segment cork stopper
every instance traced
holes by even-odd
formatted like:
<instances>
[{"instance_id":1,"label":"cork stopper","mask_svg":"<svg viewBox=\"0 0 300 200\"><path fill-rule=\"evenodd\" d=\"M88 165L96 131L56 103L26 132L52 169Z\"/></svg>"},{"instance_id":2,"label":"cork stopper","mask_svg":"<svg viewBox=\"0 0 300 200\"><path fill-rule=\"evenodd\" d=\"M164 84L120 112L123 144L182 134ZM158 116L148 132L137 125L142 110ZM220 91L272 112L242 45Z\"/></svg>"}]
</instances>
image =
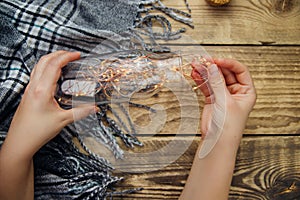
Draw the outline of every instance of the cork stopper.
<instances>
[{"instance_id":1,"label":"cork stopper","mask_svg":"<svg viewBox=\"0 0 300 200\"><path fill-rule=\"evenodd\" d=\"M206 0L206 2L212 6L222 6L227 4L231 1L229 0Z\"/></svg>"}]
</instances>

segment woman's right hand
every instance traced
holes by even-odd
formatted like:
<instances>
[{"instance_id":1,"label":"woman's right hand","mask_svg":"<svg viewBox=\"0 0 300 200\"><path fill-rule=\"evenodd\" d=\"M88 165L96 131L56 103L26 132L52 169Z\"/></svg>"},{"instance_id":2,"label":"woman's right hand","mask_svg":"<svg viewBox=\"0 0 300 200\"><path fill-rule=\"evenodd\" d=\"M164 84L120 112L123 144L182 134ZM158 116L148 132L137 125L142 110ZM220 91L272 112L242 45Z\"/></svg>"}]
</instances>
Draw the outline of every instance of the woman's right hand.
<instances>
[{"instance_id":1,"label":"woman's right hand","mask_svg":"<svg viewBox=\"0 0 300 200\"><path fill-rule=\"evenodd\" d=\"M204 95L206 103L202 115L201 129L205 136L198 149L187 181L184 189L180 197L181 200L196 200L200 199L211 200L227 200L235 164L237 151L239 146L244 128L250 112L255 104L256 94L253 82L247 67L237 61L230 59L214 59L215 64L208 66L208 70L195 61L193 64L194 68L192 72L192 76ZM223 123L218 128L218 120ZM212 126L217 127L217 130L212 130ZM205 81L209 81L209 84L205 84Z\"/></svg>"},{"instance_id":2,"label":"woman's right hand","mask_svg":"<svg viewBox=\"0 0 300 200\"><path fill-rule=\"evenodd\" d=\"M211 130L214 127L214 123L220 123L215 125L218 128L221 128L225 131L213 129L214 134L218 131L229 133L225 137L231 140L232 144L236 144L235 146L239 145L243 130L249 115L256 101L256 93L252 78L248 69L246 66L235 60L231 59L214 59L214 64L210 65L205 75L203 72L203 67L200 63L194 62L193 64L194 68L192 72L192 76L205 97L205 104L202 115L201 126L201 132L205 139L207 133L210 127ZM203 84L206 79L202 76L208 76L208 80L209 84Z\"/></svg>"}]
</instances>

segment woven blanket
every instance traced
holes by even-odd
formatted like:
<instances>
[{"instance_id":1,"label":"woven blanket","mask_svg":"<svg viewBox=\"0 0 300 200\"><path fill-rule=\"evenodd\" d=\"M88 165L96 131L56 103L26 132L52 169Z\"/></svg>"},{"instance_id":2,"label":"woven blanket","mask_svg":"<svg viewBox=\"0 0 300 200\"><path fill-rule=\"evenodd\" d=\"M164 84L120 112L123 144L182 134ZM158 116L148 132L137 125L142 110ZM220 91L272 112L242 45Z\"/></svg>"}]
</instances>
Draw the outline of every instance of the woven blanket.
<instances>
[{"instance_id":1,"label":"woven blanket","mask_svg":"<svg viewBox=\"0 0 300 200\"><path fill-rule=\"evenodd\" d=\"M0 144L4 140L13 116L20 101L25 88L29 81L31 70L40 57L48 53L58 50L80 51L84 54L89 54L101 43L107 49L114 49L123 48L117 45L131 37L140 38L138 33L132 30L137 27L150 27L149 34L155 42L155 38L176 39L184 29L173 31L165 15L192 27L192 23L189 14L166 7L160 0L126 0L122 1L112 0L82 1L82 0L1 0L0 5ZM81 141L83 147L89 154L82 154L73 143L71 138L78 137L75 127L71 124L62 130L60 134L41 149L34 157L35 167L35 199L102 199L123 193L136 191L137 189L125 191L115 191L113 185L123 178L114 177L111 172L112 168L106 160L90 152ZM158 21L166 28L163 33L155 35L150 31L153 18ZM154 45L146 45L141 41L143 49L155 51ZM161 11L161 15L151 15L151 10ZM118 145L115 144L114 154L118 154ZM119 36L122 32L127 32L126 36ZM111 41L110 37L115 39L111 43L102 41ZM105 130L99 130L100 134L104 134Z\"/></svg>"}]
</instances>

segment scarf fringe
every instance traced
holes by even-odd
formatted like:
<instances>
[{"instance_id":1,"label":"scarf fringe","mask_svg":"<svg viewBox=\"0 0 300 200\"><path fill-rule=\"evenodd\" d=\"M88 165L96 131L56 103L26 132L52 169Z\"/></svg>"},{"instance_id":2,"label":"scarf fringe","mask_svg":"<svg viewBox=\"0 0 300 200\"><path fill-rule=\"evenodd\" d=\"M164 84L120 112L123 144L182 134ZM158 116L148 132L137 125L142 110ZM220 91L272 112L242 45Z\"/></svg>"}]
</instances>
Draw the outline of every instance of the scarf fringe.
<instances>
[{"instance_id":1,"label":"scarf fringe","mask_svg":"<svg viewBox=\"0 0 300 200\"><path fill-rule=\"evenodd\" d=\"M35 199L103 199L139 191L143 188L132 189L121 191L115 191L112 186L117 182L122 180L122 177L114 177L111 173L113 168L107 160L97 155L90 150L84 142L83 137L78 135L73 124L63 130L59 135L41 149L34 157L35 167ZM186 31L185 27L178 30L173 29L168 17L173 19L192 28L194 27L191 17L189 5L186 0L185 2L188 12L184 12L174 8L170 8L164 5L161 0L132 0L128 0L139 7L138 14L132 28L126 33L124 38L133 38L138 45L144 50L154 52L170 52L169 48L162 46L157 43L158 40L175 40L180 38L180 34ZM119 137L127 147L132 148L143 145L135 136L136 131L130 118L127 110L120 106L120 110L126 118L126 123L122 122L121 117L115 114L113 119L107 116L106 112L112 109L108 106L103 106L97 116L99 122L99 126L94 137L101 142L110 150L111 150L116 158L122 158L124 153L118 143L116 138ZM78 138L80 144L87 154L82 153L72 142L72 137ZM144 105L132 103L129 105L155 112L155 111ZM0 133L0 146L5 138L6 133ZM160 31L157 31L154 26L155 21L160 25ZM38 53L38 49L35 49L34 53ZM159 12L159 14L153 14L153 12ZM115 48L118 49L118 41ZM112 33L108 31L107 35ZM6 4L11 5L5 1Z\"/></svg>"},{"instance_id":2,"label":"scarf fringe","mask_svg":"<svg viewBox=\"0 0 300 200\"><path fill-rule=\"evenodd\" d=\"M180 39L182 33L186 32L186 28L181 28L178 30L174 31L170 22L167 17L168 16L175 20L192 28L194 28L190 12L190 9L187 0L184 1L188 11L188 13L174 8L170 8L164 5L161 0L142 0L138 1L134 0L134 2L131 2L139 7L138 14L133 28L121 35L125 38L129 38L127 39L134 44L127 45L136 47L135 48L157 53L171 52L169 48L157 43L158 40L163 40L167 41ZM127 123L124 123L117 112L112 112L112 109L109 105L101 106L101 111L97 113L98 127L93 136L96 140L105 145L114 155L116 159L123 159L124 153L117 142L116 137L119 137L126 146L130 148L134 148L134 146L143 146L143 144L135 137L136 131L132 121L127 110L120 103L119 107L119 111L125 116ZM156 111L147 106L129 102L130 106L146 109L152 112ZM91 152L84 143L82 138L78 136L79 141L85 150L90 153ZM155 30L154 23L157 22L160 24L160 31ZM105 112L110 111L114 114L114 119L110 118ZM162 14L152 14L152 11L158 11ZM89 123L83 122L82 126Z\"/></svg>"},{"instance_id":3,"label":"scarf fringe","mask_svg":"<svg viewBox=\"0 0 300 200\"><path fill-rule=\"evenodd\" d=\"M140 2L139 7L138 15L134 26L131 30L132 37L137 39L140 44L144 50L159 53L170 52L170 49L157 44L157 40L163 40L167 41L180 39L180 34L186 32L186 28L181 28L175 31L172 30L172 26L167 16L174 20L175 20L192 28L194 27L191 15L191 11L187 0L184 1L188 12L186 12L173 8L168 7L163 4L161 0L146 0ZM160 25L160 31L154 30L157 28L153 26L157 21ZM158 10L162 14L153 14L151 13ZM147 41L149 40L150 44L145 42L145 36Z\"/></svg>"}]
</instances>

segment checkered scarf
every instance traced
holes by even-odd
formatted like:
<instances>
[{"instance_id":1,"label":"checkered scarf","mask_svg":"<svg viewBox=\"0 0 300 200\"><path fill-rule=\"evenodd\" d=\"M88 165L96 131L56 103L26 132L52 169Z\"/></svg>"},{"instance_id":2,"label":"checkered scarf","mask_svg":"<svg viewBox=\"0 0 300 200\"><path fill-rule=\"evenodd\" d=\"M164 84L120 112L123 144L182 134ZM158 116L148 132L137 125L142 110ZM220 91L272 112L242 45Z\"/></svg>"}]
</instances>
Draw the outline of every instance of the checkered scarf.
<instances>
[{"instance_id":1,"label":"checkered scarf","mask_svg":"<svg viewBox=\"0 0 300 200\"><path fill-rule=\"evenodd\" d=\"M20 101L25 88L29 81L32 68L42 55L58 50L79 51L83 53L90 53L100 43L108 50L122 48L118 45L127 39L118 34L136 27L150 26L152 18L162 23L165 23L166 31L157 37L168 39L176 39L178 35L183 29L172 33L171 26L165 17L149 14L150 10L155 9L179 21L192 26L190 16L177 10L166 7L158 0L126 0L122 1L112 0L91 1L75 0L2 0L0 4L0 133L0 142L4 140L12 118ZM59 135L41 149L34 157L35 165L35 199L102 199L119 193L112 190L112 185L122 179L111 175L111 167L105 159L99 157L88 150L89 155L81 154L72 142L73 136L77 137L74 125L69 125ZM129 35L139 38L138 34L131 31ZM151 46L142 45L150 51ZM122 193L136 191L129 190ZM142 16L143 12L147 16ZM114 38L113 42L110 38Z\"/></svg>"}]
</instances>

